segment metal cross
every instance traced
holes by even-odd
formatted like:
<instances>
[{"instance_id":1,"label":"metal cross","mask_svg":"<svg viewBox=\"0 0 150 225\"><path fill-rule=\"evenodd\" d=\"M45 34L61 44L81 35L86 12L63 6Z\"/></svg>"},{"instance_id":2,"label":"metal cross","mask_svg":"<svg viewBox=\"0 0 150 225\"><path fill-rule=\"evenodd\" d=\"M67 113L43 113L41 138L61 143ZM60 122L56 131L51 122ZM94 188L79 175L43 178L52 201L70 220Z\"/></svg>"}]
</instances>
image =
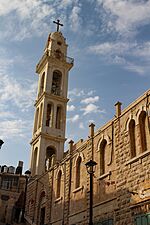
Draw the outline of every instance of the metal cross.
<instances>
[{"instance_id":1,"label":"metal cross","mask_svg":"<svg viewBox=\"0 0 150 225\"><path fill-rule=\"evenodd\" d=\"M64 25L58 22L60 22L59 18L56 23L56 21L53 21L53 23L57 24L57 32L59 32L59 26L63 26Z\"/></svg>"}]
</instances>

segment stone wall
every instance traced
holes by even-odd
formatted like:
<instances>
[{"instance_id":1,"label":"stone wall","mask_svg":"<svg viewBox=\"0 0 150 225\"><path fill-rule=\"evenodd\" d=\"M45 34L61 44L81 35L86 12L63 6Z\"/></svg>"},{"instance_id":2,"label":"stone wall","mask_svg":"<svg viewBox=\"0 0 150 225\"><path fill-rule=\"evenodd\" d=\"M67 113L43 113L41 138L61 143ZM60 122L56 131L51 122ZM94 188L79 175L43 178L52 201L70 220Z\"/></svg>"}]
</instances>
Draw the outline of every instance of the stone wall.
<instances>
[{"instance_id":1,"label":"stone wall","mask_svg":"<svg viewBox=\"0 0 150 225\"><path fill-rule=\"evenodd\" d=\"M91 135L91 131L89 138L85 141L81 140L70 147L63 160L59 162L46 173L30 182L28 186L26 213L26 218L30 225L32 223L38 225L40 221L40 210L45 207L45 224L49 224L58 225L63 224L67 225L80 224L88 224L89 218L89 176L86 170L85 164L88 160L92 159L97 162L96 169L93 180L93 206L94 222L103 221L113 219L115 225L133 225L135 216L137 215L136 207L140 204L146 204L143 202L150 200L150 172L149 168L150 162L150 130L149 121L150 111L149 107L150 97L149 98L150 91L149 91L139 98L119 114L117 113L115 117L110 121ZM132 156L133 152L129 130L132 128L135 135L135 143L136 155ZM79 156L81 158L80 173L80 184L77 188L76 184L79 174L77 174L77 165ZM143 150L143 134L140 133L145 129L146 143L146 149ZM138 213L144 213L150 211L148 207L145 212L142 208L138 209ZM60 170L61 172L61 181L58 186L58 176ZM60 195L57 197L57 189L60 184ZM134 120L135 126L131 127L130 120ZM144 126L140 121L143 111L143 115ZM40 197L43 192L44 197Z\"/></svg>"}]
</instances>

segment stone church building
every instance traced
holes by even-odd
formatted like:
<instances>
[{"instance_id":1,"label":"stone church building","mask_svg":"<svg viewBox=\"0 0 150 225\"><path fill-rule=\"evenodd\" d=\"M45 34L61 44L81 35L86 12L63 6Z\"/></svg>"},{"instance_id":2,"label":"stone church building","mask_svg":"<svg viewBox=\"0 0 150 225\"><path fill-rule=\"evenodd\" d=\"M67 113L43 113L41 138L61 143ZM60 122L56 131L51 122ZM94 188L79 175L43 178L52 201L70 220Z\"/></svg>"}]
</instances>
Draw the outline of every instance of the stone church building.
<instances>
[{"instance_id":1,"label":"stone church building","mask_svg":"<svg viewBox=\"0 0 150 225\"><path fill-rule=\"evenodd\" d=\"M80 224L85 225L89 224L89 196L90 192L89 179L85 164L91 159L97 163L93 179L93 224L106 225L150 225L150 121L150 90L145 93L126 108L121 111L121 103L117 102L115 106L116 112L114 118L96 131L94 129L94 123L89 126L88 140L81 139L76 143L70 140L68 151L64 151L66 120L66 109L68 100L67 96L68 88L68 73L73 66L73 59L67 57L67 44L65 39L59 29L55 32L51 33L48 38L43 55L36 67L36 71L39 76L38 92L35 104L35 114L33 134L31 144L31 158L30 167L32 177L28 183L25 216L27 225L75 225Z\"/></svg>"}]
</instances>

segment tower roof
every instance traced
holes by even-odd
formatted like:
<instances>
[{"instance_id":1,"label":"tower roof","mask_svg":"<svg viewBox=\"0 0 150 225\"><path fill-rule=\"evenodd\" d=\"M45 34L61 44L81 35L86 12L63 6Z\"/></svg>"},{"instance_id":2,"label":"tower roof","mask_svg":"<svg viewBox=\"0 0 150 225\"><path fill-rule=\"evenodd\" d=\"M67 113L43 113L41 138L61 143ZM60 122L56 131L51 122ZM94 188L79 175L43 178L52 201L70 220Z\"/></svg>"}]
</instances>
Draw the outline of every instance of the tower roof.
<instances>
[{"instance_id":1,"label":"tower roof","mask_svg":"<svg viewBox=\"0 0 150 225\"><path fill-rule=\"evenodd\" d=\"M60 46L62 44L66 45L66 41L65 43L66 40L63 36L61 32L53 32L49 34L48 37L45 47L45 49L49 48L50 42L53 41L57 41L55 42L60 43Z\"/></svg>"}]
</instances>

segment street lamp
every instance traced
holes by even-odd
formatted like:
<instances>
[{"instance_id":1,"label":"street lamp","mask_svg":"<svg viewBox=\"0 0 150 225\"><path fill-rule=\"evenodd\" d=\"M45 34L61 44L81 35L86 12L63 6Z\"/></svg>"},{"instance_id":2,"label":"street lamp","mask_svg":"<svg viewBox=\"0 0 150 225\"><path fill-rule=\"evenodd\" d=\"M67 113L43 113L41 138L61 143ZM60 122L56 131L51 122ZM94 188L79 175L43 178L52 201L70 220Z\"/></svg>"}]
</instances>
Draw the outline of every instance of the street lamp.
<instances>
[{"instance_id":1,"label":"street lamp","mask_svg":"<svg viewBox=\"0 0 150 225\"><path fill-rule=\"evenodd\" d=\"M91 160L89 161L85 164L86 166L87 171L90 175L90 201L89 216L89 225L93 225L93 175L95 172L95 168L97 164L95 161Z\"/></svg>"},{"instance_id":2,"label":"street lamp","mask_svg":"<svg viewBox=\"0 0 150 225\"><path fill-rule=\"evenodd\" d=\"M4 143L4 141L0 139L0 150L1 148Z\"/></svg>"},{"instance_id":3,"label":"street lamp","mask_svg":"<svg viewBox=\"0 0 150 225\"><path fill-rule=\"evenodd\" d=\"M25 208L26 202L27 188L28 180L31 174L31 172L32 171L29 170L25 171L25 177L26 181L25 186L24 199L24 201L22 211L21 222L24 222L24 220Z\"/></svg>"}]
</instances>

